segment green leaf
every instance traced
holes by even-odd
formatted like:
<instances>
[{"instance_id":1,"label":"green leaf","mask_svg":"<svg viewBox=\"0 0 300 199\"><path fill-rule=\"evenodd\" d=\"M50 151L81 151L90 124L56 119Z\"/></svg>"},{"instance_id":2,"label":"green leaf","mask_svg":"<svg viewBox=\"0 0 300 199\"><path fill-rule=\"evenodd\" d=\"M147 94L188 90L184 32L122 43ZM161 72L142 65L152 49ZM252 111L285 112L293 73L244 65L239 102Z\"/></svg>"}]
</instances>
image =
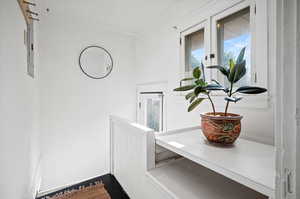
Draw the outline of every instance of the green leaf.
<instances>
[{"instance_id":1,"label":"green leaf","mask_svg":"<svg viewBox=\"0 0 300 199\"><path fill-rule=\"evenodd\" d=\"M259 94L263 93L267 91L267 89L259 87L251 86L243 86L239 88L234 92L237 92L245 94Z\"/></svg>"},{"instance_id":2,"label":"green leaf","mask_svg":"<svg viewBox=\"0 0 300 199\"><path fill-rule=\"evenodd\" d=\"M239 81L246 73L246 60L243 60L241 63L237 64L236 65L234 71L235 69L235 73L233 81L235 83Z\"/></svg>"},{"instance_id":3,"label":"green leaf","mask_svg":"<svg viewBox=\"0 0 300 199\"><path fill-rule=\"evenodd\" d=\"M235 71L236 67L235 65L232 70L230 72L228 77L228 81L232 83L233 83L235 75L235 73L236 69Z\"/></svg>"},{"instance_id":4,"label":"green leaf","mask_svg":"<svg viewBox=\"0 0 300 199\"><path fill-rule=\"evenodd\" d=\"M195 95L190 98L190 103L191 103L195 100L197 96Z\"/></svg>"},{"instance_id":5,"label":"green leaf","mask_svg":"<svg viewBox=\"0 0 300 199\"><path fill-rule=\"evenodd\" d=\"M244 60L244 56L246 48L245 46L240 52L239 56L237 58L236 62L237 64L242 62Z\"/></svg>"},{"instance_id":6,"label":"green leaf","mask_svg":"<svg viewBox=\"0 0 300 199\"><path fill-rule=\"evenodd\" d=\"M227 93L229 92L229 88L226 88L221 85L217 80L213 79L210 80L218 85L223 87L223 89L222 90Z\"/></svg>"},{"instance_id":7,"label":"green leaf","mask_svg":"<svg viewBox=\"0 0 300 199\"><path fill-rule=\"evenodd\" d=\"M200 86L204 86L202 87L206 86L206 82L202 79L199 79L195 81L196 84Z\"/></svg>"},{"instance_id":8,"label":"green leaf","mask_svg":"<svg viewBox=\"0 0 300 199\"><path fill-rule=\"evenodd\" d=\"M217 80L213 79L211 79L211 81L219 85L221 85Z\"/></svg>"},{"instance_id":9,"label":"green leaf","mask_svg":"<svg viewBox=\"0 0 300 199\"><path fill-rule=\"evenodd\" d=\"M181 80L181 82L186 81L190 81L196 79L192 77L189 78L185 78Z\"/></svg>"},{"instance_id":10,"label":"green leaf","mask_svg":"<svg viewBox=\"0 0 300 199\"><path fill-rule=\"evenodd\" d=\"M231 72L234 68L235 64L233 60L234 59L230 59L229 62L229 66Z\"/></svg>"},{"instance_id":11,"label":"green leaf","mask_svg":"<svg viewBox=\"0 0 300 199\"><path fill-rule=\"evenodd\" d=\"M226 89L222 86L217 84L209 84L205 87L203 88L206 90L224 90Z\"/></svg>"},{"instance_id":12,"label":"green leaf","mask_svg":"<svg viewBox=\"0 0 300 199\"><path fill-rule=\"evenodd\" d=\"M246 69L245 64L246 66L246 60L243 60L241 63L237 63L230 72L228 80L232 83L235 83L241 79L246 73Z\"/></svg>"},{"instance_id":13,"label":"green leaf","mask_svg":"<svg viewBox=\"0 0 300 199\"><path fill-rule=\"evenodd\" d=\"M188 108L188 112L190 112L196 108L205 98L200 98L196 99L193 103L192 102Z\"/></svg>"},{"instance_id":14,"label":"green leaf","mask_svg":"<svg viewBox=\"0 0 300 199\"><path fill-rule=\"evenodd\" d=\"M174 91L186 91L191 90L196 87L195 86L195 85L186 85L188 86L184 86L177 88L175 88Z\"/></svg>"},{"instance_id":15,"label":"green leaf","mask_svg":"<svg viewBox=\"0 0 300 199\"><path fill-rule=\"evenodd\" d=\"M229 73L228 69L225 68L225 67L217 65L212 65L214 66L209 66L206 68L213 69L218 69L221 73L227 77L228 77Z\"/></svg>"},{"instance_id":16,"label":"green leaf","mask_svg":"<svg viewBox=\"0 0 300 199\"><path fill-rule=\"evenodd\" d=\"M201 93L207 91L203 88L205 87L199 86L197 86L194 90L195 95L197 96Z\"/></svg>"},{"instance_id":17,"label":"green leaf","mask_svg":"<svg viewBox=\"0 0 300 199\"><path fill-rule=\"evenodd\" d=\"M235 102L235 103L241 100L243 98L241 97L225 97L224 99L227 101L231 102Z\"/></svg>"},{"instance_id":18,"label":"green leaf","mask_svg":"<svg viewBox=\"0 0 300 199\"><path fill-rule=\"evenodd\" d=\"M193 90L192 92L188 93L185 97L186 101L187 100L193 96L195 96L195 94Z\"/></svg>"},{"instance_id":19,"label":"green leaf","mask_svg":"<svg viewBox=\"0 0 300 199\"><path fill-rule=\"evenodd\" d=\"M193 71L193 77L197 79L199 79L201 75L201 71L199 67L196 67Z\"/></svg>"},{"instance_id":20,"label":"green leaf","mask_svg":"<svg viewBox=\"0 0 300 199\"><path fill-rule=\"evenodd\" d=\"M246 66L246 61L244 60L245 48L246 50L245 46L240 52L235 65L233 65L234 63L231 59L230 62L230 70L228 78L229 82L234 83L235 83L241 79L246 73L246 69L245 64Z\"/></svg>"}]
</instances>

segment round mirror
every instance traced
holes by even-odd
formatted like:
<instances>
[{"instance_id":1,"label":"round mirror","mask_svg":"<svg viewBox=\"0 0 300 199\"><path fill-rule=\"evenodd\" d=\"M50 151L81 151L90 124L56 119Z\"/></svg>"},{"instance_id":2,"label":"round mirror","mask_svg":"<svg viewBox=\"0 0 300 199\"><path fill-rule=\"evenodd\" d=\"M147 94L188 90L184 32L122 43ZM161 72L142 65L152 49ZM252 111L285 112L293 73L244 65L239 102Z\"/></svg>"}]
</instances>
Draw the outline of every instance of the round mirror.
<instances>
[{"instance_id":1,"label":"round mirror","mask_svg":"<svg viewBox=\"0 0 300 199\"><path fill-rule=\"evenodd\" d=\"M112 57L109 52L105 49L99 46L88 46L81 51L79 58L79 65L83 73L89 77L95 79L100 79L104 78L110 74L113 68L113 61Z\"/></svg>"}]
</instances>

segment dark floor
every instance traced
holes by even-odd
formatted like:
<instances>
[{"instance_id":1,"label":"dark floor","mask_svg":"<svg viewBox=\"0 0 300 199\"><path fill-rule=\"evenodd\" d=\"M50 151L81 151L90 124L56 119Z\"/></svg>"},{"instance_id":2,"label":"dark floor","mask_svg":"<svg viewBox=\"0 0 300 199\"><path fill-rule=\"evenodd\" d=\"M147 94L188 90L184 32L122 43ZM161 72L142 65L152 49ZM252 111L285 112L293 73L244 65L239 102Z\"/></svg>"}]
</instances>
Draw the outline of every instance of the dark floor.
<instances>
[{"instance_id":1,"label":"dark floor","mask_svg":"<svg viewBox=\"0 0 300 199\"><path fill-rule=\"evenodd\" d=\"M80 187L78 186L87 186L96 182L97 181L102 181L105 186L105 187L112 199L129 199L128 195L126 193L113 175L109 174L108 174L88 180L71 186L44 196L39 197L36 199L45 199L46 197L50 197L58 193L66 191L66 190L77 189Z\"/></svg>"}]
</instances>

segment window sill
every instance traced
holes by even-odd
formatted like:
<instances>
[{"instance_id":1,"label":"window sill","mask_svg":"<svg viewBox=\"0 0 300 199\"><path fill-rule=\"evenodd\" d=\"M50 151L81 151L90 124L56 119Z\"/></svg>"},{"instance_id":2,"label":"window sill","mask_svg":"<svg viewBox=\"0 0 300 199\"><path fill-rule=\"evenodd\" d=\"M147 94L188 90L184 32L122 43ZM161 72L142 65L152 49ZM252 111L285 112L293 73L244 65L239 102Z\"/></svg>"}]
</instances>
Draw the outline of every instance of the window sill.
<instances>
[{"instance_id":1,"label":"window sill","mask_svg":"<svg viewBox=\"0 0 300 199\"><path fill-rule=\"evenodd\" d=\"M238 95L243 97L243 99L237 103L231 102L232 107L237 108L242 108L249 109L247 108L256 109L267 109L271 107L271 105L272 97L268 94L264 94L262 95ZM211 95L213 101L216 107L225 107L226 103L226 101L224 99L226 95L219 93ZM185 95L189 92L181 92L173 95L173 96L177 102L187 101L185 99Z\"/></svg>"},{"instance_id":2,"label":"window sill","mask_svg":"<svg viewBox=\"0 0 300 199\"><path fill-rule=\"evenodd\" d=\"M271 97L267 94L263 94L265 95L238 95L244 98L240 101L236 103L232 102L231 103L234 107L239 108L249 108L266 109L270 107L271 103ZM212 95L213 100L217 107L225 107L226 102L225 102L224 98L227 96L223 94L214 94L216 95Z\"/></svg>"}]
</instances>

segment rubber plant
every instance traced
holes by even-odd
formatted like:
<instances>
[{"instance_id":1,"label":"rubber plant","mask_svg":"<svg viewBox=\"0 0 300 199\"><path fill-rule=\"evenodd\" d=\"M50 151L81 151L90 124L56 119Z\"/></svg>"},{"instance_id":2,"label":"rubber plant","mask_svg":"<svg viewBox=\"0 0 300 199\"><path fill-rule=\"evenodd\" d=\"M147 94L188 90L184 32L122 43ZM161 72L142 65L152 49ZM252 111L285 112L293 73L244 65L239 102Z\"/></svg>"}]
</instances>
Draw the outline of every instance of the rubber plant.
<instances>
[{"instance_id":1,"label":"rubber plant","mask_svg":"<svg viewBox=\"0 0 300 199\"><path fill-rule=\"evenodd\" d=\"M268 90L264 88L255 86L247 86L235 87L235 84L239 82L245 75L247 71L246 65L246 61L244 58L246 48L243 48L240 52L236 60L230 59L227 66L216 65L205 67L209 69L216 69L225 76L229 83L228 87L223 85L216 80L212 79L210 83L206 82L205 78L199 66L193 69L192 77L182 79L179 83L186 82L192 82L188 85L178 87L173 91L189 91L184 98L190 102L188 109L189 112L193 110L205 100L208 100L212 107L213 112L209 113L201 114L202 122L202 130L209 141L226 144L232 144L236 140L240 133L242 116L238 115L239 114L228 113L229 104L233 102L235 103L243 99L243 98L237 94L261 94ZM215 91L222 92L225 94L224 100L226 104L224 112L216 112L214 103L211 97L211 93ZM202 63L202 68L204 68Z\"/></svg>"}]
</instances>

